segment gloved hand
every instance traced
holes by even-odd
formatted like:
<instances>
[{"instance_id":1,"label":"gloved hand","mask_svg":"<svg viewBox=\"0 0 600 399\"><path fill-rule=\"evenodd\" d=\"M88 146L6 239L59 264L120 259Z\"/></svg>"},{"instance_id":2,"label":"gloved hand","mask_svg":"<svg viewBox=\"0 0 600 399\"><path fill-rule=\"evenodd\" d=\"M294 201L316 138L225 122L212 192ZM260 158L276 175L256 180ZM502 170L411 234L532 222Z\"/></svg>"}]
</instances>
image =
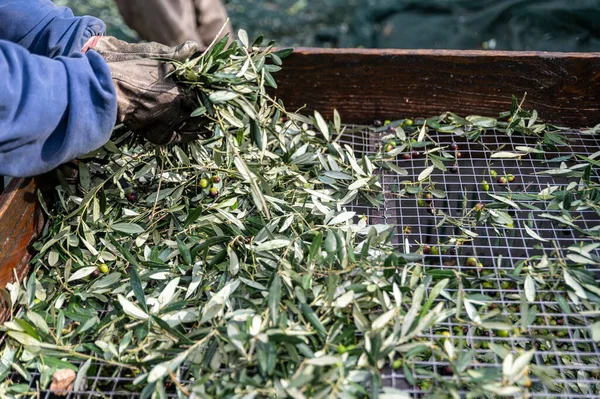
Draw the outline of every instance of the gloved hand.
<instances>
[{"instance_id":1,"label":"gloved hand","mask_svg":"<svg viewBox=\"0 0 600 399\"><path fill-rule=\"evenodd\" d=\"M156 43L130 44L111 37L104 38L100 37L87 43L83 50L94 49L105 59L110 69L117 93L118 113L117 121L124 124L133 131L141 133L150 141L156 144L167 144L198 139L207 135L208 131L203 127L207 121L202 118L189 118L195 107L192 96L167 75L173 71L173 66L167 62L161 61L157 58L183 61L197 52L197 43L188 42L173 48Z\"/></svg>"},{"instance_id":2,"label":"gloved hand","mask_svg":"<svg viewBox=\"0 0 600 399\"><path fill-rule=\"evenodd\" d=\"M173 47L167 46L156 42L134 43L129 43L110 36L97 36L89 40L81 51L85 53L88 49L93 49L101 55L108 62L115 62L131 60L143 58L162 59L174 59L179 61L183 61L196 53L199 49L197 43L192 41L187 41L179 46Z\"/></svg>"}]
</instances>

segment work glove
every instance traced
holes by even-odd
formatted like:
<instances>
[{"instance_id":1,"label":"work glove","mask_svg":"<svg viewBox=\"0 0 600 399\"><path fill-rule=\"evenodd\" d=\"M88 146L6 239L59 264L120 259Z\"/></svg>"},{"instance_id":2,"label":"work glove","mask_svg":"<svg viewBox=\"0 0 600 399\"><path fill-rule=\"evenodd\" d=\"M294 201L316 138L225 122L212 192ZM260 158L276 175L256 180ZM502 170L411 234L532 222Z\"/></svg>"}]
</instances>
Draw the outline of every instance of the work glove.
<instances>
[{"instance_id":1,"label":"work glove","mask_svg":"<svg viewBox=\"0 0 600 399\"><path fill-rule=\"evenodd\" d=\"M86 50L92 49L99 53L107 62L118 62L143 58L158 59L175 59L179 61L183 61L196 53L199 49L198 44L192 41L187 41L179 46L173 47L167 46L156 42L134 43L129 43L110 36L96 36L87 42L82 50L85 54Z\"/></svg>"},{"instance_id":2,"label":"work glove","mask_svg":"<svg viewBox=\"0 0 600 399\"><path fill-rule=\"evenodd\" d=\"M99 37L88 41L82 50L84 52L92 49L100 54L108 64L117 93L118 112L117 121L124 124L133 131L141 134L150 141L158 145L196 140L201 137L205 137L210 134L205 127L207 120L203 118L190 118L190 114L196 107L191 94L183 87L177 84L173 78L168 76L173 70L173 66L165 60L185 61L197 52L198 46L193 42L188 42L176 47L170 47L155 43L130 44L111 37Z\"/></svg>"}]
</instances>

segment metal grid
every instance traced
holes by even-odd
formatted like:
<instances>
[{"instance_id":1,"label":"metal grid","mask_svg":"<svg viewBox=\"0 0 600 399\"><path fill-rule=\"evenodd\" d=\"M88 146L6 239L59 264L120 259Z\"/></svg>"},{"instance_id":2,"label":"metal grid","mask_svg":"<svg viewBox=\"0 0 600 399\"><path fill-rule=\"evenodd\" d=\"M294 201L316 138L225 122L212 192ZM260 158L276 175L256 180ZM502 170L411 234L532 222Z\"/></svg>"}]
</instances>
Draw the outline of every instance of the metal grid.
<instances>
[{"instance_id":1,"label":"metal grid","mask_svg":"<svg viewBox=\"0 0 600 399\"><path fill-rule=\"evenodd\" d=\"M534 378L529 397L580 398L600 397L591 392L600 392L600 349L589 339L583 338L579 330L587 329L592 320L577 314L564 315L557 302L556 295L566 294L560 290L537 290L535 302L528 304L537 307L538 318L530 330L531 336L498 337L491 331L483 331L453 322L445 322L423 335L427 338L440 340L439 330L446 330L453 337L465 338L472 348L476 350L474 367L501 367L502 361L489 347L490 343L501 344L513 351L540 346L533 363L548 366L558 371L557 390L553 391ZM491 159L492 150L500 148L508 152L517 146L535 146L539 138L522 136L509 136L489 132L481 138L482 143L471 142L446 134L432 134L432 139L442 146L448 146L454 138L462 155L457 161L459 168L458 173L435 171L431 176L437 187L447 193L446 199L434 199L433 206L450 216L461 217L463 196L467 197L469 210L479 202L488 203L493 200L480 188L483 179L490 183L489 193L496 194L506 192L509 188L514 192L538 193L549 185L566 186L571 180L537 173L557 166L546 161L569 154L588 155L600 150L600 144L595 136L569 134L570 147L547 152L542 156L525 156L522 160L508 159ZM518 317L522 285L517 285L506 275L519 262L555 249L551 243L544 244L544 248L525 231L521 224L533 219L535 231L541 236L557 243L562 257L564 249L576 242L591 243L591 238L576 236L570 227L557 228L557 223L538 217L542 211L522 210L509 210L515 222L514 228L505 230L505 236L498 235L492 226L482 225L475 229L479 235L471 244L458 247L455 254L444 253L427 256L428 268L437 267L469 274L472 286L465 289L465 294L482 294L493 297L499 308ZM401 176L389 170L380 170L385 199L382 209L366 209L370 222L397 225L393 242L399 246L408 240L414 250L416 244L437 245L446 241L451 236L461 234L452 226L435 227L442 218L428 214L427 208L420 207L414 195L396 195L404 186L403 182L413 182L425 167L424 157L405 159L396 157L396 165L409 171L407 176ZM384 385L401 388L419 398L423 393L419 386L408 385L402 370L383 369ZM346 137L347 144L370 155L382 147L382 134L371 134L366 147L363 138ZM416 373L415 367L441 375L446 364L432 358L415 363L412 368L413 376L422 381L429 378ZM592 210L579 212L578 226L586 229L600 224L600 217ZM496 170L499 175L512 174L517 178L507 186L496 184L489 174L490 169ZM466 259L474 255L484 268L466 266ZM547 331L547 335L555 335L555 340L536 339L531 337ZM600 281L600 268L587 267L596 275L596 282ZM586 385L590 390L583 393L577 384ZM582 342L593 349L581 349ZM509 282L510 288L503 287L503 282ZM410 232L405 231L405 226L410 226ZM499 255L504 259L498 265Z\"/></svg>"},{"instance_id":2,"label":"metal grid","mask_svg":"<svg viewBox=\"0 0 600 399\"><path fill-rule=\"evenodd\" d=\"M600 389L600 350L597 345L582 337L578 330L587 328L591 321L575 313L570 315L563 314L554 297L562 291L538 290L538 300L531 304L538 307L538 325L535 329L546 330L557 337L554 341L536 340L529 337L501 337L453 322L442 323L423 335L429 339L441 339L437 333L442 329L450 333L450 338L465 337L472 348L476 349L475 367L501 367L502 360L489 348L489 343L504 344L511 350L526 349L543 342L534 359L534 363L547 365L559 371L555 381L561 389L553 392L533 377L530 397L559 398L583 398L600 397L580 392L576 384L584 384L591 388ZM491 226L478 226L479 237L468 246L461 247L455 255L443 254L427 257L429 266L469 273L474 284L464 292L485 294L494 298L501 307L519 315L519 301L522 287L514 285L507 289L502 287L502 283L510 280L504 273L512 270L515 263L543 253L538 244L522 229L520 221L529 220L529 212L533 213L535 229L540 236L556 241L563 249L575 242L592 242L589 238L575 236L570 229L557 229L556 224L536 217L539 212L527 210L511 212L516 224L505 236L499 236ZM488 164L501 174L510 173L516 176L516 181L510 184L510 190L537 193L548 185L565 185L569 180L536 173L549 167L544 161L570 153L590 154L600 149L600 144L596 137L571 134L571 148L545 154L544 158L527 157L521 161L501 159L491 161L489 152L480 144L457 139L462 158L458 161L459 173L437 171L431 176L447 194L447 198L434 200L435 207L450 215L459 216L464 194L469 198L471 208L475 203L491 200L479 189L482 178L489 181ZM379 209L359 204L353 205L353 210L368 217L371 224L380 223L397 225L394 241L399 247L407 238L413 247L418 243L435 245L457 232L450 226L435 227L439 220L417 204L415 197L411 195L400 196L396 194L405 181L414 181L424 167L423 158L406 160L398 157L395 164L408 170L408 176L400 176L388 170L379 170L384 191L384 205ZM135 377L126 370L94 362L88 372L87 390L80 392L71 392L65 397L69 399L100 398L138 398L141 394L129 392ZM446 363L430 358L414 363L411 370L418 383L414 385L408 384L402 371L386 366L383 371L384 386L390 386L408 391L415 399L424 396L419 384L429 378L418 375L416 368L442 374ZM340 142L352 146L358 156L374 154L382 145L381 134L364 131L359 131L342 137ZM537 138L517 136L509 137L489 133L481 139L490 150L507 144L506 150L519 145L535 145ZM600 218L594 211L581 212L580 225L589 228L600 223ZM32 372L32 379L28 382L15 372L10 377L16 383L28 383L32 392L38 391L40 373ZM474 255L486 266L482 269L466 266L465 259ZM449 134L431 137L442 145L449 145L452 138ZM168 398L180 398L175 385L165 386ZM37 398L48 399L56 397L49 391L39 391ZM491 183L490 193L504 192L507 188ZM580 342L591 346L593 350L580 349ZM590 269L596 273L596 281L600 281L600 269ZM497 263L499 254L505 258L501 266ZM182 375L181 383L188 383L189 376ZM409 235L404 230L404 226L412 226Z\"/></svg>"}]
</instances>

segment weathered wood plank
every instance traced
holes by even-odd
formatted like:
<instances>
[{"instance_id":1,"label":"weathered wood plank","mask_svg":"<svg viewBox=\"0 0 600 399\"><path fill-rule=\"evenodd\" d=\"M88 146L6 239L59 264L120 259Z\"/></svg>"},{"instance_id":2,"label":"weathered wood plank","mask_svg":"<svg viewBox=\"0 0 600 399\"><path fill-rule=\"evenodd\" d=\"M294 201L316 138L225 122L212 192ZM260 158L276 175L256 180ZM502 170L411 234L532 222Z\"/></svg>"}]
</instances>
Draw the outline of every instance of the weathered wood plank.
<instances>
[{"instance_id":1,"label":"weathered wood plank","mask_svg":"<svg viewBox=\"0 0 600 399\"><path fill-rule=\"evenodd\" d=\"M346 123L370 123L375 119L392 119L405 117L428 116L450 111L460 114L478 114L492 116L509 109L512 94L520 98L527 92L525 107L537 109L541 117L554 123L574 127L594 126L600 122L600 53L493 52L487 51L409 50L311 49L301 48L284 61L283 69L275 75L279 85L277 94L290 110L307 105L308 110L316 109L330 116L333 109L337 108Z\"/></svg>"},{"instance_id":2,"label":"weathered wood plank","mask_svg":"<svg viewBox=\"0 0 600 399\"><path fill-rule=\"evenodd\" d=\"M43 228L43 216L37 199L35 179L13 179L0 197L0 288L5 287L7 283L12 281L16 278L20 280L26 275L31 254L30 245ZM7 306L0 306L0 321L5 320L9 315Z\"/></svg>"}]
</instances>

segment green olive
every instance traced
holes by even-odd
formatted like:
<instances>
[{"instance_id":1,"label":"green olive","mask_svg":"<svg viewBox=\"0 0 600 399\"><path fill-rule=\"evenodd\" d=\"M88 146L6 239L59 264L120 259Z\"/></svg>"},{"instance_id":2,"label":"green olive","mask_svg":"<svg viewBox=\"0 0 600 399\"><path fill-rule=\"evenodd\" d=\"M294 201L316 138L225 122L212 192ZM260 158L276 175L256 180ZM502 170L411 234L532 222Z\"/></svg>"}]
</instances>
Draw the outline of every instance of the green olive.
<instances>
[{"instance_id":1,"label":"green olive","mask_svg":"<svg viewBox=\"0 0 600 399\"><path fill-rule=\"evenodd\" d=\"M490 188L489 183L485 180L483 180L481 184L481 187L483 191L488 192Z\"/></svg>"},{"instance_id":2,"label":"green olive","mask_svg":"<svg viewBox=\"0 0 600 399\"><path fill-rule=\"evenodd\" d=\"M105 274L109 272L109 267L104 263L102 263L98 268L101 273Z\"/></svg>"},{"instance_id":3,"label":"green olive","mask_svg":"<svg viewBox=\"0 0 600 399\"><path fill-rule=\"evenodd\" d=\"M206 178L202 178L199 182L199 186L203 189L207 188L209 184L209 182Z\"/></svg>"},{"instance_id":4,"label":"green olive","mask_svg":"<svg viewBox=\"0 0 600 399\"><path fill-rule=\"evenodd\" d=\"M502 337L505 338L510 336L510 334L508 330L498 330L496 334L498 337Z\"/></svg>"}]
</instances>

